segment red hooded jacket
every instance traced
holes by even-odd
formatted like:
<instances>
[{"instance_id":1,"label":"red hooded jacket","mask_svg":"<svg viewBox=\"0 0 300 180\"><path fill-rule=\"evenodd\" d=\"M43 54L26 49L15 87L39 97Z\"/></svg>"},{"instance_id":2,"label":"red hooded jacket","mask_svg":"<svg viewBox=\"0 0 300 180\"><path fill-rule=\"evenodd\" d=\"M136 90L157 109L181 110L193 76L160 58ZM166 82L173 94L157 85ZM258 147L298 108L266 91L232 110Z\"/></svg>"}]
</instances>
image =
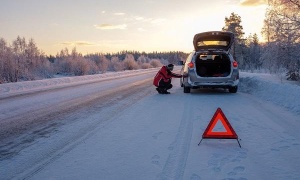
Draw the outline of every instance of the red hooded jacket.
<instances>
[{"instance_id":1,"label":"red hooded jacket","mask_svg":"<svg viewBox=\"0 0 300 180\"><path fill-rule=\"evenodd\" d=\"M165 82L171 81L169 82L171 82L172 77L179 78L183 76L170 72L172 71L168 70L166 66L163 66L158 72L154 78L153 85L157 87L159 86L159 82L163 80Z\"/></svg>"}]
</instances>

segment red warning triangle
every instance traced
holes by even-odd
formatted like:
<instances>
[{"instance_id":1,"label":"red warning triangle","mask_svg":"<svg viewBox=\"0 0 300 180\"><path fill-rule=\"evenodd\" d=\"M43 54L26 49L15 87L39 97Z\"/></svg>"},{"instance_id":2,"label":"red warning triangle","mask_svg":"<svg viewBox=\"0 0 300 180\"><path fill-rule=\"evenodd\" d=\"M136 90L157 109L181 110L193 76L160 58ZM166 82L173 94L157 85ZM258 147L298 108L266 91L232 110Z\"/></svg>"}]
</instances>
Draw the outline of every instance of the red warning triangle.
<instances>
[{"instance_id":1,"label":"red warning triangle","mask_svg":"<svg viewBox=\"0 0 300 180\"><path fill-rule=\"evenodd\" d=\"M226 117L222 111L221 108L218 108L215 113L213 117L207 127L202 136L202 138L208 138L225 139L238 139L238 137L234 130L230 124ZM215 127L218 122L221 122L224 128L222 129L226 131L214 131Z\"/></svg>"}]
</instances>

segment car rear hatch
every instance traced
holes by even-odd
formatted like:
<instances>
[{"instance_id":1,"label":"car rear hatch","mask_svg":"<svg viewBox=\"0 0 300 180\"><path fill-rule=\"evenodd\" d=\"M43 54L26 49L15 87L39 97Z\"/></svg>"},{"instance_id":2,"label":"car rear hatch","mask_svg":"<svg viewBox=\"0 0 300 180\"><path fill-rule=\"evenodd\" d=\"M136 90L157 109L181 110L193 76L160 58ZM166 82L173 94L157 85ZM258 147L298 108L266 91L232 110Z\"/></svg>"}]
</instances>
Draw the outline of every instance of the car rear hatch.
<instances>
[{"instance_id":1,"label":"car rear hatch","mask_svg":"<svg viewBox=\"0 0 300 180\"><path fill-rule=\"evenodd\" d=\"M231 47L232 44L234 40L234 34L230 32L214 31L209 31L211 32L207 32L196 34L194 37L193 43L194 45L195 51L206 50L221 50L228 51Z\"/></svg>"}]
</instances>

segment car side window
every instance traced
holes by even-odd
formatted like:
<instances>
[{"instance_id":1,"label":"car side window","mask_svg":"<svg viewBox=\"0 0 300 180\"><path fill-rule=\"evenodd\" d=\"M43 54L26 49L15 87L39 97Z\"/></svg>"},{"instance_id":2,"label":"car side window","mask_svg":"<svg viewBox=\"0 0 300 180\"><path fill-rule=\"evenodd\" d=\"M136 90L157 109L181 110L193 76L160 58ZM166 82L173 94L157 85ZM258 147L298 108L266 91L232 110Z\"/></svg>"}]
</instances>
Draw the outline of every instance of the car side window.
<instances>
[{"instance_id":1,"label":"car side window","mask_svg":"<svg viewBox=\"0 0 300 180\"><path fill-rule=\"evenodd\" d=\"M186 63L190 63L194 54L194 52L190 53L190 54L186 60L185 64Z\"/></svg>"},{"instance_id":2,"label":"car side window","mask_svg":"<svg viewBox=\"0 0 300 180\"><path fill-rule=\"evenodd\" d=\"M184 71L185 72L187 72L188 68L188 63L190 63L191 62L193 57L195 53L196 52L194 52L190 53L190 54L187 58L185 62Z\"/></svg>"}]
</instances>

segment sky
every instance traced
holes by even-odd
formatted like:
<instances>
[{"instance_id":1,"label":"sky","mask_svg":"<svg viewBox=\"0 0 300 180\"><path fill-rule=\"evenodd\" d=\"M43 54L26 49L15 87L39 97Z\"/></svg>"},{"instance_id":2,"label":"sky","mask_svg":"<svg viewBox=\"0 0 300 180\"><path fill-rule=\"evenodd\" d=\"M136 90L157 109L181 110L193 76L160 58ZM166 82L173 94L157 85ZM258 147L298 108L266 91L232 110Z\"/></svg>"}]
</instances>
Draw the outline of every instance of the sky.
<instances>
[{"instance_id":1,"label":"sky","mask_svg":"<svg viewBox=\"0 0 300 180\"><path fill-rule=\"evenodd\" d=\"M257 33L262 41L261 32L265 15L266 4L265 0L214 0L210 1L204 0L132 0L128 1L122 0L17 0L1 0L0 13L0 38L4 38L9 44L19 36L28 40L32 38L36 43L39 49L49 55L55 55L61 50L65 48L71 49L76 47L76 50L83 54L94 53L107 53L116 52L124 50L133 50L142 52L165 51L180 51L189 52L193 50L193 36L200 32L217 30L221 30L225 23L225 17L229 17L232 12L241 16L243 28L246 36Z\"/></svg>"}]
</instances>

